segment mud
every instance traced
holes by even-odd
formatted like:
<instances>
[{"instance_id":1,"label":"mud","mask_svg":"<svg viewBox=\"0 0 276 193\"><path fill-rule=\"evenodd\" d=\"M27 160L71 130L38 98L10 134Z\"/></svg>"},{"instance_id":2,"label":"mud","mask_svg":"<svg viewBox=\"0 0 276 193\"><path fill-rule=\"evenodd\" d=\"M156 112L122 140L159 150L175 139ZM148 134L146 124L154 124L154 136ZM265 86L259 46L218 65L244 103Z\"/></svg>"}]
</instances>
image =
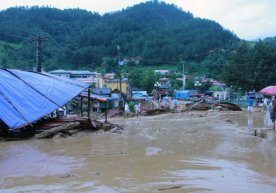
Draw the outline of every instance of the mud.
<instances>
[{"instance_id":1,"label":"mud","mask_svg":"<svg viewBox=\"0 0 276 193\"><path fill-rule=\"evenodd\" d=\"M253 193L265 192L271 193L276 191L276 146L275 131L269 130L270 126L264 119L265 115L261 112L254 112L251 116L245 112L210 112L196 112L172 113L145 117L141 116L124 119L120 118L109 119L110 122L122 125L125 129L122 134L118 134L102 132L81 132L72 137L55 139L33 139L22 141L0 142L0 192L94 192L98 193L135 192L219 192L230 193L234 192ZM253 131L261 128L266 130L265 138L257 137L252 135Z\"/></svg>"}]
</instances>

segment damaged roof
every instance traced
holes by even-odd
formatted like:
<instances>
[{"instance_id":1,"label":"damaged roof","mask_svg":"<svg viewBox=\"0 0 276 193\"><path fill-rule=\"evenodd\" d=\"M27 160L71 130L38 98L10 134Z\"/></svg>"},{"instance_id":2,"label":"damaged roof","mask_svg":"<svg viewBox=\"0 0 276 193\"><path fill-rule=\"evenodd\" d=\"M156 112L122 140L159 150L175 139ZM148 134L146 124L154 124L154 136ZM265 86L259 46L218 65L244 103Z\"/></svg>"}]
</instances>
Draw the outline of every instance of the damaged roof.
<instances>
[{"instance_id":1,"label":"damaged roof","mask_svg":"<svg viewBox=\"0 0 276 193\"><path fill-rule=\"evenodd\" d=\"M89 84L75 81L72 80L54 76L46 73L41 73L11 69L0 69L0 119L11 129L19 128L30 124L38 120L62 106L64 105L90 86Z\"/></svg>"}]
</instances>

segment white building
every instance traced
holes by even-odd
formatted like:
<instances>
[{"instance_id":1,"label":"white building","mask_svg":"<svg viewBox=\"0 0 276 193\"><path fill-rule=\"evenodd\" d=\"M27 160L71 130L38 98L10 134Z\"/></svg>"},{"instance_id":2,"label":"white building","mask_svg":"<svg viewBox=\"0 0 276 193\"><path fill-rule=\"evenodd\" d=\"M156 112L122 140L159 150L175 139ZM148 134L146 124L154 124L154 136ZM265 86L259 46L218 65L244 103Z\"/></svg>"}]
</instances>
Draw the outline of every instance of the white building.
<instances>
[{"instance_id":1,"label":"white building","mask_svg":"<svg viewBox=\"0 0 276 193\"><path fill-rule=\"evenodd\" d=\"M82 70L64 70L60 69L58 70L50 71L49 73L59 77L67 78L77 80L77 81L89 83L95 85L95 87L103 87L103 79L100 73L93 72Z\"/></svg>"},{"instance_id":2,"label":"white building","mask_svg":"<svg viewBox=\"0 0 276 193\"><path fill-rule=\"evenodd\" d=\"M157 74L163 74L161 75L169 74L170 71L168 70L154 70L154 73Z\"/></svg>"},{"instance_id":3,"label":"white building","mask_svg":"<svg viewBox=\"0 0 276 193\"><path fill-rule=\"evenodd\" d=\"M93 79L95 73L89 71L79 70L64 70L60 69L58 70L50 71L49 73L54 75L57 76L66 78L75 79L80 79L78 78L85 79Z\"/></svg>"}]
</instances>

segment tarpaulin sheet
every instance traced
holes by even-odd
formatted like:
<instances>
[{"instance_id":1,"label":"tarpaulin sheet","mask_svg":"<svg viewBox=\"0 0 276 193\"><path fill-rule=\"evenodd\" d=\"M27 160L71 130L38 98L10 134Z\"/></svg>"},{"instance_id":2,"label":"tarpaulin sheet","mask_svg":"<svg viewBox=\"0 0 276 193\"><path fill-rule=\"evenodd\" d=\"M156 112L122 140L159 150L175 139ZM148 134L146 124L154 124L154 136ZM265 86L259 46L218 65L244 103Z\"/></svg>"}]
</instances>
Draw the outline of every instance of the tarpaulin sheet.
<instances>
[{"instance_id":1,"label":"tarpaulin sheet","mask_svg":"<svg viewBox=\"0 0 276 193\"><path fill-rule=\"evenodd\" d=\"M40 73L17 70L0 69L0 119L11 129L18 128L27 125L36 121L59 108L67 103L83 91L89 87L89 84L58 77L45 73Z\"/></svg>"}]
</instances>

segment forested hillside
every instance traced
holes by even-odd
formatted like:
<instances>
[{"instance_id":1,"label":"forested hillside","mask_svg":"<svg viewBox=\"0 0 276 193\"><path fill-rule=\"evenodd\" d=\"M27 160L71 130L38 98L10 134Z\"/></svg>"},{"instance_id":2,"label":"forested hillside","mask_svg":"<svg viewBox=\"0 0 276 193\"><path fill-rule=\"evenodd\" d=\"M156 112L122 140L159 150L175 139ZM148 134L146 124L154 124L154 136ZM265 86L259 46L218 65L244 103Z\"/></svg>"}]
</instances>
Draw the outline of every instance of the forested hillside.
<instances>
[{"instance_id":1,"label":"forested hillside","mask_svg":"<svg viewBox=\"0 0 276 193\"><path fill-rule=\"evenodd\" d=\"M268 44L276 46L276 36L274 37L265 38L263 42Z\"/></svg>"},{"instance_id":2,"label":"forested hillside","mask_svg":"<svg viewBox=\"0 0 276 193\"><path fill-rule=\"evenodd\" d=\"M175 6L157 2L149 2L139 4L121 11L102 15L84 10L74 9L60 10L58 9L45 7L41 8L37 7L25 8L10 8L0 12L0 67L14 67L24 69L33 67L35 63L36 42L30 41L35 37L41 35L48 38L43 43L43 66L46 70L50 70L59 68L70 69L83 69L88 68L92 70L96 67L100 66L106 58L112 59L119 56L121 58L134 58L139 59L141 65L157 65L166 63L171 64L182 60L199 63L203 66L213 62L214 61L221 65L225 62L225 57L229 57L225 53L217 55L218 52L225 52L238 41L237 37L229 31L224 29L216 22L204 19L196 18L190 13L185 12ZM121 49L117 49L119 45Z\"/></svg>"},{"instance_id":3,"label":"forested hillside","mask_svg":"<svg viewBox=\"0 0 276 193\"><path fill-rule=\"evenodd\" d=\"M259 41L253 46L244 41L236 48L236 49L232 56L231 60L228 64L224 66L223 72L221 76L224 81L228 84L246 91L251 90L259 90L269 85L276 85L276 46L271 44L266 41Z\"/></svg>"},{"instance_id":4,"label":"forested hillside","mask_svg":"<svg viewBox=\"0 0 276 193\"><path fill-rule=\"evenodd\" d=\"M1 52L0 57L0 65L6 67L29 68L34 66L35 62L35 54L36 42L30 42L34 37L42 35L48 37L48 38L43 47L44 67L52 69L61 66L65 67L71 64L71 58L78 49L80 37L92 26L100 21L100 15L83 10L76 9L60 10L52 8L41 8L37 7L27 8L22 7L20 8L11 8L4 11L0 12L0 38L1 42L0 47ZM11 49L13 48L10 43L14 45L18 44L17 49Z\"/></svg>"}]
</instances>

